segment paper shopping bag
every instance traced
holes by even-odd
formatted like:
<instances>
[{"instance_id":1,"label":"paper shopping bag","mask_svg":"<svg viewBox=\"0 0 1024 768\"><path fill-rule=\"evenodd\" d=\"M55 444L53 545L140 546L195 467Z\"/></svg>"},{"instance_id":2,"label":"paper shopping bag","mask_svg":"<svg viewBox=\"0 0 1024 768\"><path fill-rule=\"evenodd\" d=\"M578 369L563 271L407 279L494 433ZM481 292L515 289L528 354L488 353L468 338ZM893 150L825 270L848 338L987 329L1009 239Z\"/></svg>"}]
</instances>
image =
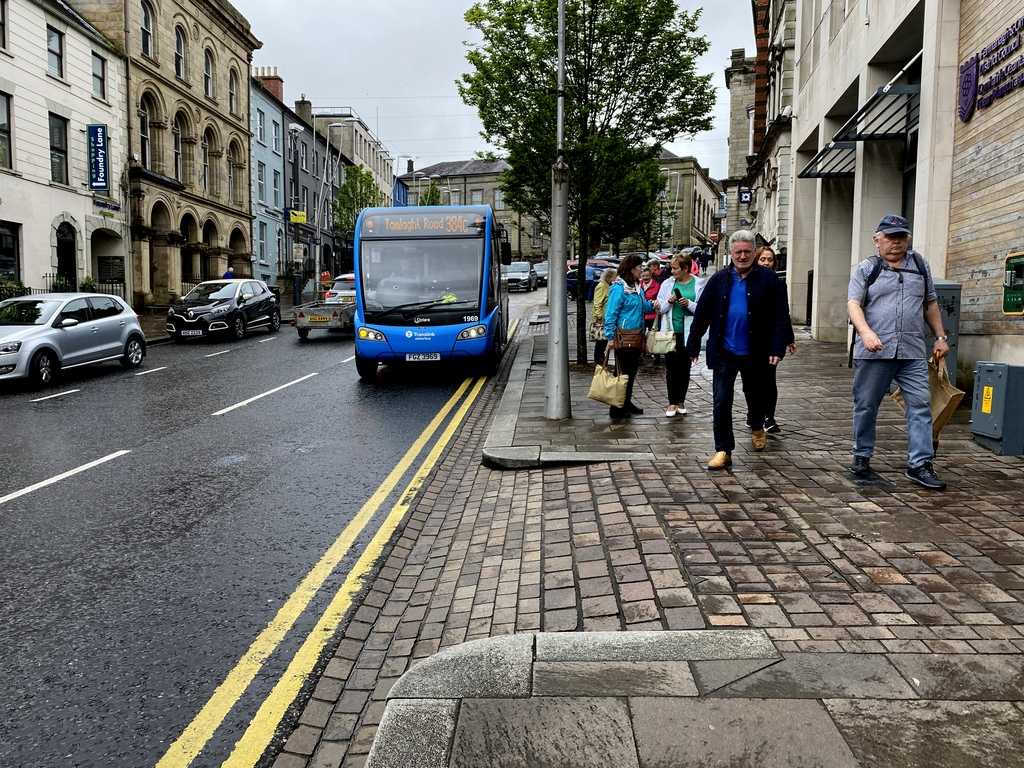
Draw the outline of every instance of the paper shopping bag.
<instances>
[{"instance_id":1,"label":"paper shopping bag","mask_svg":"<svg viewBox=\"0 0 1024 768\"><path fill-rule=\"evenodd\" d=\"M944 358L940 358L937 364L933 357L929 362L929 381L931 401L933 440L937 440L939 433L951 417L965 394L962 390L957 389L950 381L946 362ZM891 395L894 401L905 411L905 406L901 390L897 388Z\"/></svg>"}]
</instances>

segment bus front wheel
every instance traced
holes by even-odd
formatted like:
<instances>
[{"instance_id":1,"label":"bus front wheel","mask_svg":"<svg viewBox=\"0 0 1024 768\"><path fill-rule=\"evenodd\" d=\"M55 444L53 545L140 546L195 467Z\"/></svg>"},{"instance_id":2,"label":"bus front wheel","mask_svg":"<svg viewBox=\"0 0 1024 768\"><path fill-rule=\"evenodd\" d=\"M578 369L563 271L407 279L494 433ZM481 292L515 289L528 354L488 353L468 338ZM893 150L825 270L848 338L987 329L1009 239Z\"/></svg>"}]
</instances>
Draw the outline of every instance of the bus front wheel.
<instances>
[{"instance_id":1,"label":"bus front wheel","mask_svg":"<svg viewBox=\"0 0 1024 768\"><path fill-rule=\"evenodd\" d=\"M365 381L370 381L375 380L378 366L377 362L368 360L356 355L355 362L357 372L360 378Z\"/></svg>"}]
</instances>

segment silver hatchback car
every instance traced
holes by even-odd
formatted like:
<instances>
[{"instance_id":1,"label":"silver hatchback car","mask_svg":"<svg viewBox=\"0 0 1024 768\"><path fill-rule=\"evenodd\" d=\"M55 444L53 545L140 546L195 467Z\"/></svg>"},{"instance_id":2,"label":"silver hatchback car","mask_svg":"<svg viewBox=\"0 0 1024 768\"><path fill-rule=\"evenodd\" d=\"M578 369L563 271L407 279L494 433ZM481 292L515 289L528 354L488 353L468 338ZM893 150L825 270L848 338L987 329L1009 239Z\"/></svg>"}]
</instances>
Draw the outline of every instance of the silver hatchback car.
<instances>
[{"instance_id":1,"label":"silver hatchback car","mask_svg":"<svg viewBox=\"0 0 1024 768\"><path fill-rule=\"evenodd\" d=\"M142 363L146 353L145 337L137 315L121 298L112 295L85 293L46 293L12 298L0 302L0 381L29 378L42 387L50 384L61 370L94 363L117 360L126 368L137 367Z\"/></svg>"}]
</instances>

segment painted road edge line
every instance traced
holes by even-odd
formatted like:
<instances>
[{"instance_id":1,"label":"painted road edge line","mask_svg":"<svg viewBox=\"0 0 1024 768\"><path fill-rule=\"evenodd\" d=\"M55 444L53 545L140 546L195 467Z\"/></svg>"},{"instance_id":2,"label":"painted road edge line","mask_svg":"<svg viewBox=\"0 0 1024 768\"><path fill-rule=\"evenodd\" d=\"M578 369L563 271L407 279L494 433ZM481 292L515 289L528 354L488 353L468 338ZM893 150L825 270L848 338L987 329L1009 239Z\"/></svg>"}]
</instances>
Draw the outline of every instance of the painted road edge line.
<instances>
[{"instance_id":1,"label":"painted road edge line","mask_svg":"<svg viewBox=\"0 0 1024 768\"><path fill-rule=\"evenodd\" d=\"M252 403L262 398L299 383L319 374L315 372L250 398L211 414L213 416L219 416Z\"/></svg>"},{"instance_id":2,"label":"painted road edge line","mask_svg":"<svg viewBox=\"0 0 1024 768\"><path fill-rule=\"evenodd\" d=\"M360 556L317 624L303 643L280 680L263 703L232 753L220 768L250 768L256 764L269 744L281 720L305 683L353 602L393 534L406 515L415 497L477 398L487 378L482 376L435 444L397 503Z\"/></svg>"},{"instance_id":3,"label":"painted road edge line","mask_svg":"<svg viewBox=\"0 0 1024 768\"><path fill-rule=\"evenodd\" d=\"M3 504L14 499L55 483L72 476L132 452L129 450L121 450L50 478L4 496L0 497L0 504Z\"/></svg>"},{"instance_id":4,"label":"painted road edge line","mask_svg":"<svg viewBox=\"0 0 1024 768\"><path fill-rule=\"evenodd\" d=\"M139 372L134 374L136 376L140 376L159 371L167 369L167 366L160 367Z\"/></svg>"},{"instance_id":5,"label":"painted road edge line","mask_svg":"<svg viewBox=\"0 0 1024 768\"><path fill-rule=\"evenodd\" d=\"M78 389L73 389L62 392L30 400L29 402L32 403L41 402L46 400L53 399L65 396L74 393L82 391Z\"/></svg>"},{"instance_id":6,"label":"painted road edge line","mask_svg":"<svg viewBox=\"0 0 1024 768\"><path fill-rule=\"evenodd\" d=\"M211 697L157 764L157 768L182 768L191 764L241 697L266 660L277 647L341 560L346 555L352 544L390 494L458 401L462 398L472 380L467 378L439 411L373 494L280 608L272 621L263 629Z\"/></svg>"}]
</instances>

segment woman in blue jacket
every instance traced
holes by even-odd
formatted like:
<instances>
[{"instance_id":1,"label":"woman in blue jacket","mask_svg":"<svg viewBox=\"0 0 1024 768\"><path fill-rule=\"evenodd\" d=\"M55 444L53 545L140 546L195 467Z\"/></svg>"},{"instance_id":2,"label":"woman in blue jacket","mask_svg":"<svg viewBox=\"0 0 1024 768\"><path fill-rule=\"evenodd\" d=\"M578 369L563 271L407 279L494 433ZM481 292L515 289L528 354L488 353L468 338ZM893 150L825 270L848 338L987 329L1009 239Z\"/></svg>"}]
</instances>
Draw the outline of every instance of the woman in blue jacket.
<instances>
[{"instance_id":1,"label":"woman in blue jacket","mask_svg":"<svg viewBox=\"0 0 1024 768\"><path fill-rule=\"evenodd\" d=\"M605 335L608 340L608 349L614 349L621 371L629 377L623 409L611 407L609 413L611 418L627 418L634 414L643 414L643 409L632 404L632 393L643 349L616 349L615 334L616 327L628 330L644 330L644 314L660 309L659 301L648 301L639 286L639 278L644 264L639 254L629 254L623 258L618 267L618 277L611 287L605 312Z\"/></svg>"}]
</instances>

